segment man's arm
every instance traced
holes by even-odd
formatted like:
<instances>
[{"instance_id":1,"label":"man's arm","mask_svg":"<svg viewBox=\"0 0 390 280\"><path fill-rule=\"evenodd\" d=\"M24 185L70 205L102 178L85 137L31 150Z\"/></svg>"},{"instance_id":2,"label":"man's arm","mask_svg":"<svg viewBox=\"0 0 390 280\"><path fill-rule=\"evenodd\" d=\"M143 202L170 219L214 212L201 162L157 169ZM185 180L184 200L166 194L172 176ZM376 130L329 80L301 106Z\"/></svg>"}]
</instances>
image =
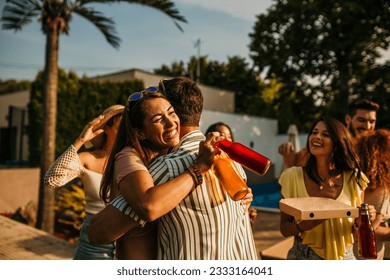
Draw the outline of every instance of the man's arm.
<instances>
[{"instance_id":1,"label":"man's arm","mask_svg":"<svg viewBox=\"0 0 390 280\"><path fill-rule=\"evenodd\" d=\"M110 204L108 204L105 209L104 209L97 214L92 217L89 228L88 233L88 237L90 242L94 244L106 244L114 241L120 237L128 231L140 225L130 217L123 213L118 210L117 208Z\"/></svg>"},{"instance_id":2,"label":"man's arm","mask_svg":"<svg viewBox=\"0 0 390 280\"><path fill-rule=\"evenodd\" d=\"M295 152L292 143L288 142L284 142L286 143L282 143L279 147L279 154L282 155L284 164L286 168L288 168L294 166L305 166L306 163L310 155L306 147L304 147L300 150L297 152Z\"/></svg>"},{"instance_id":3,"label":"man's arm","mask_svg":"<svg viewBox=\"0 0 390 280\"><path fill-rule=\"evenodd\" d=\"M306 164L310 156L310 154L306 147L303 147L301 150L296 153L296 155L295 166L302 167L304 167Z\"/></svg>"},{"instance_id":4,"label":"man's arm","mask_svg":"<svg viewBox=\"0 0 390 280\"><path fill-rule=\"evenodd\" d=\"M283 161L286 168L288 168L294 166L296 161L296 154L293 147L292 143L288 142L283 142L279 147L279 154L283 157Z\"/></svg>"}]
</instances>

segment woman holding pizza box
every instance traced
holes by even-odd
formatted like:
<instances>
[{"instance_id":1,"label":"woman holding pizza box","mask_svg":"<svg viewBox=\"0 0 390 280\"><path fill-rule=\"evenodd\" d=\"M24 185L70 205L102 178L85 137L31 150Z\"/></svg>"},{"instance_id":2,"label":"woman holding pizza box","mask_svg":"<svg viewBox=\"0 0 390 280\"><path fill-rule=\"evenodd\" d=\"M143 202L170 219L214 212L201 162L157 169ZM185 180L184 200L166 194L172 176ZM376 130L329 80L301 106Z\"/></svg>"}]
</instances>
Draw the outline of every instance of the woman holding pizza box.
<instances>
[{"instance_id":1,"label":"woman holding pizza box","mask_svg":"<svg viewBox=\"0 0 390 280\"><path fill-rule=\"evenodd\" d=\"M282 198L318 197L329 198L354 207L359 207L364 200L363 195L368 183L366 176L361 172L358 157L354 151L351 136L346 127L339 121L333 118L324 117L315 122L308 137L306 147L310 154L308 161L304 167L292 167L285 170L278 179L281 189ZM339 260L344 259L355 259L353 252L354 235L353 230L354 217L350 217L310 220L297 220L292 216L281 211L281 219L280 230L284 237L295 236L294 244L288 253L287 259L312 259L316 260L325 259ZM370 213L374 212L372 207Z\"/></svg>"}]
</instances>

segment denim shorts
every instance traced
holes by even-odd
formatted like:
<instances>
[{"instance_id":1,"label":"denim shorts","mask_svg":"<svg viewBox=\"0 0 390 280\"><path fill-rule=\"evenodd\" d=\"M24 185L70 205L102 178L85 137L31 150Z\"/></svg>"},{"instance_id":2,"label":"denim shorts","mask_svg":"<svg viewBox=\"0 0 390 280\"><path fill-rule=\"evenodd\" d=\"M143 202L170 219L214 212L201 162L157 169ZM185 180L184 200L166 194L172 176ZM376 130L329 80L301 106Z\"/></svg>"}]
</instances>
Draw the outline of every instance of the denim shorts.
<instances>
[{"instance_id":1,"label":"denim shorts","mask_svg":"<svg viewBox=\"0 0 390 280\"><path fill-rule=\"evenodd\" d=\"M76 260L113 260L115 252L115 242L111 243L102 245L90 244L88 237L88 232L90 221L93 215L87 214L80 231L80 235L76 249L75 254L73 259Z\"/></svg>"},{"instance_id":2,"label":"denim shorts","mask_svg":"<svg viewBox=\"0 0 390 280\"><path fill-rule=\"evenodd\" d=\"M316 252L307 245L302 244L300 240L294 240L294 242L293 246L288 252L287 259L290 260L323 260ZM353 247L351 247L346 250L346 253L343 259L344 260L356 260L355 256L353 252Z\"/></svg>"}]
</instances>

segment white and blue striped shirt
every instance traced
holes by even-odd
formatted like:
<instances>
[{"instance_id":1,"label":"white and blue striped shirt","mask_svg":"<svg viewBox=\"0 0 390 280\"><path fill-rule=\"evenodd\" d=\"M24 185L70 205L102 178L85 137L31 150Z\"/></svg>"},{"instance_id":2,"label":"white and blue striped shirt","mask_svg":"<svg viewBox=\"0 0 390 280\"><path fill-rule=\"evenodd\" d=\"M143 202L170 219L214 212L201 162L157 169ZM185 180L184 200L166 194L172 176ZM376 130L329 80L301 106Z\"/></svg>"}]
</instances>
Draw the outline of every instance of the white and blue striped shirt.
<instances>
[{"instance_id":1,"label":"white and blue striped shirt","mask_svg":"<svg viewBox=\"0 0 390 280\"><path fill-rule=\"evenodd\" d=\"M244 214L244 206L240 205L240 202L231 200L219 183L213 172L209 171L204 177L203 184L199 186L184 199L172 210L159 219L158 230L158 259L185 260L237 260L258 259L252 231L248 215ZM204 140L204 135L197 129L189 133L182 138L177 148L169 154L159 157L150 164L149 169L156 185L164 183L176 177L185 171L196 159L200 141ZM133 211L123 197L119 196L110 203L118 209L143 225L144 223Z\"/></svg>"}]
</instances>

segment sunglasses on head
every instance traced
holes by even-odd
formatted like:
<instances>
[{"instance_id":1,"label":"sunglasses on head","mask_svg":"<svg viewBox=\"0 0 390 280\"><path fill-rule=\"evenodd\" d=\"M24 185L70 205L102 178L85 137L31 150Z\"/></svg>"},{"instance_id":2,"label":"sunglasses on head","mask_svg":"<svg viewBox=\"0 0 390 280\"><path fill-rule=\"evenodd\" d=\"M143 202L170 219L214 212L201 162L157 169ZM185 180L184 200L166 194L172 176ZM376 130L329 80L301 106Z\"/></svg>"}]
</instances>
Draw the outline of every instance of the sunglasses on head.
<instances>
[{"instance_id":1,"label":"sunglasses on head","mask_svg":"<svg viewBox=\"0 0 390 280\"><path fill-rule=\"evenodd\" d=\"M158 87L151 86L153 87L148 87L148 88L142 91L133 93L128 97L128 105L129 107L131 102L132 102L141 100L145 94L152 93L160 92Z\"/></svg>"},{"instance_id":2,"label":"sunglasses on head","mask_svg":"<svg viewBox=\"0 0 390 280\"><path fill-rule=\"evenodd\" d=\"M161 79L158 85L163 94L166 95L166 92L164 82L168 80L166 79Z\"/></svg>"}]
</instances>

